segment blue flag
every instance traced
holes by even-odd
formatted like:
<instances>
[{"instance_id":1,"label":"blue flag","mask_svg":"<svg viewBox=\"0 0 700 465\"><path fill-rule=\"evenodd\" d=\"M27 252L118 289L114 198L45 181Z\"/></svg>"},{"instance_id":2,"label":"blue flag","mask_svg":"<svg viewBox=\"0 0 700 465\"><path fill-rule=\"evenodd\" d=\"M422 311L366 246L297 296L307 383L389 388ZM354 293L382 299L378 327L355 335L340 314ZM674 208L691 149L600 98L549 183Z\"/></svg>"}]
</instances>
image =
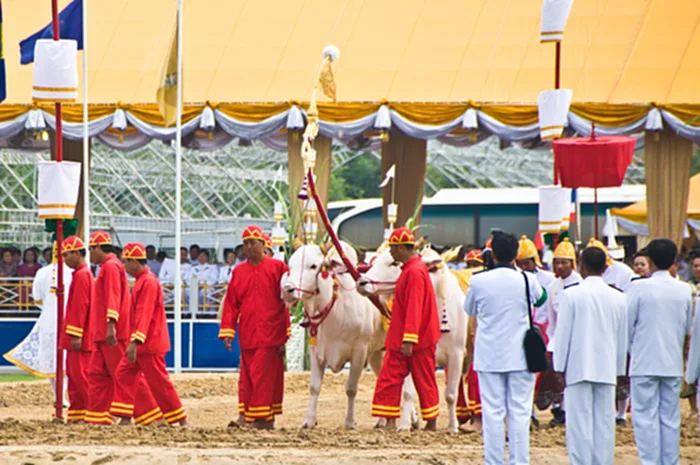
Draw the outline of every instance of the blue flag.
<instances>
[{"instance_id":1,"label":"blue flag","mask_svg":"<svg viewBox=\"0 0 700 465\"><path fill-rule=\"evenodd\" d=\"M77 41L77 49L83 50L83 29L82 6L82 0L74 0L59 13L60 39L72 39ZM34 50L37 39L51 39L53 36L53 27L50 22L46 27L20 42L21 64L28 64L34 62Z\"/></svg>"},{"instance_id":2,"label":"blue flag","mask_svg":"<svg viewBox=\"0 0 700 465\"><path fill-rule=\"evenodd\" d=\"M2 21L2 5L0 0L0 103L6 99L6 74L4 54L4 43L2 31L3 30Z\"/></svg>"}]
</instances>

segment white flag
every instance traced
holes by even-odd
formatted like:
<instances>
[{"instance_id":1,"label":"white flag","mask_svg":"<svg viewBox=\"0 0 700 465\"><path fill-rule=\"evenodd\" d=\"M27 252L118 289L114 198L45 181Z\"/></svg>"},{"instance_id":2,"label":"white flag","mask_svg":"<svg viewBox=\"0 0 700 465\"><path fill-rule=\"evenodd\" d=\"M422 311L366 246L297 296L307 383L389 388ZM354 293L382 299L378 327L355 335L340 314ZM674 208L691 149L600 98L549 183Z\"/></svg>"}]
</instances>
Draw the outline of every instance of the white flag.
<instances>
[{"instance_id":1,"label":"white flag","mask_svg":"<svg viewBox=\"0 0 700 465\"><path fill-rule=\"evenodd\" d=\"M394 164L388 169L386 173L385 178L381 184L378 187L383 188L387 186L390 180L395 178L396 165Z\"/></svg>"}]
</instances>

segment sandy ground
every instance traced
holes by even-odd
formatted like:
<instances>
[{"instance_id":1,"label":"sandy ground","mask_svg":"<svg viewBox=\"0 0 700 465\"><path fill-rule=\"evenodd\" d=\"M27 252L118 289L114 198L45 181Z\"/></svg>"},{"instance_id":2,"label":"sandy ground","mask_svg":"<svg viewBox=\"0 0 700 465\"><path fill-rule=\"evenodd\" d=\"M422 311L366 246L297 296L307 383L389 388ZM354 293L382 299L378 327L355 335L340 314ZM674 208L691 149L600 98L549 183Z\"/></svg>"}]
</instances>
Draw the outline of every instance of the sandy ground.
<instances>
[{"instance_id":1,"label":"sandy ground","mask_svg":"<svg viewBox=\"0 0 700 465\"><path fill-rule=\"evenodd\" d=\"M97 427L56 425L51 423L51 395L48 383L42 382L0 384L0 463L21 465L55 463L103 465L108 463L141 464L176 463L240 464L255 463L292 465L349 463L360 464L428 464L432 465L482 463L481 437L477 435L453 435L445 432L446 414L442 413L439 433L414 432L401 434L374 430L369 410L375 377L368 372L363 378L357 400L357 431L347 431L342 427L346 405L344 390L345 375L326 375L319 405L319 427L314 430L299 430L305 414L308 396L308 374L288 374L284 407L286 413L278 420L276 432L265 432L229 429L224 426L237 415L236 375L192 374L175 377L175 383L194 426L185 430L167 427ZM531 435L532 464L567 464L564 428L542 427ZM700 432L695 421L685 418L682 434L682 464L700 464ZM617 430L616 463L624 465L638 464L632 427ZM543 425L550 419L545 411L541 416ZM682 414L687 417L687 403Z\"/></svg>"}]
</instances>

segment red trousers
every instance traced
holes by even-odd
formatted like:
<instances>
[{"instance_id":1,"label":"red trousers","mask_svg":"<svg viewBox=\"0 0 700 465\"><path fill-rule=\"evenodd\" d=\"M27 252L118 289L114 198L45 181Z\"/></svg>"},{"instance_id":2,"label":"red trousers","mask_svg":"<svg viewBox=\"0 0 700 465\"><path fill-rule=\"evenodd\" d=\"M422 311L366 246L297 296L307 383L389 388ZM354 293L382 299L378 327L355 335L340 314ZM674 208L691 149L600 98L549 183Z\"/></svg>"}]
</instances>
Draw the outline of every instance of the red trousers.
<instances>
[{"instance_id":1,"label":"red trousers","mask_svg":"<svg viewBox=\"0 0 700 465\"><path fill-rule=\"evenodd\" d=\"M91 352L75 351L67 351L66 360L66 374L68 378L68 394L70 406L67 412L67 418L68 422L84 422L88 407L88 395L89 391L88 384L88 370L91 356Z\"/></svg>"},{"instance_id":2,"label":"red trousers","mask_svg":"<svg viewBox=\"0 0 700 465\"><path fill-rule=\"evenodd\" d=\"M257 420L273 421L275 415L281 414L282 406L283 385L280 381L280 373L283 379L282 366L283 360L280 356L280 351L279 347L267 348L245 349L241 351L241 363L242 367L239 379L239 404L243 404L247 423ZM243 396L242 401L240 396L242 392Z\"/></svg>"},{"instance_id":3,"label":"red trousers","mask_svg":"<svg viewBox=\"0 0 700 465\"><path fill-rule=\"evenodd\" d=\"M283 357L278 357L276 369L276 377L271 408L274 416L282 415L283 411L284 383L284 374L285 370ZM245 416L247 408L250 403L250 391L246 390L249 384L246 380L246 366L244 362L243 354L241 354L238 385L239 415Z\"/></svg>"},{"instance_id":4,"label":"red trousers","mask_svg":"<svg viewBox=\"0 0 700 465\"><path fill-rule=\"evenodd\" d=\"M439 394L437 386L435 371L436 367L435 346L425 349L415 350L410 357L406 357L402 352L387 349L384 358L383 364L376 384L372 406L372 415L376 417L391 418L400 418L400 408L404 378L410 373L419 397L422 418L427 421L437 418L439 411Z\"/></svg>"},{"instance_id":5,"label":"red trousers","mask_svg":"<svg viewBox=\"0 0 700 465\"><path fill-rule=\"evenodd\" d=\"M470 364L467 374L467 384L469 403L469 413L471 417L481 418L482 412L480 393L477 373L473 370L473 364Z\"/></svg>"},{"instance_id":6,"label":"red trousers","mask_svg":"<svg viewBox=\"0 0 700 465\"><path fill-rule=\"evenodd\" d=\"M88 373L89 401L85 421L91 424L111 425L112 421L109 411L114 396L115 378L118 367L124 357L126 346L126 341L119 341L117 345L113 347L109 346L105 343L96 343L92 355ZM134 415L138 424L146 425L162 418L162 413L155 400L144 378L141 374L139 381L134 411Z\"/></svg>"},{"instance_id":7,"label":"red trousers","mask_svg":"<svg viewBox=\"0 0 700 465\"><path fill-rule=\"evenodd\" d=\"M138 354L135 363L129 363L126 357L123 357L116 373L114 399L111 405L110 412L113 416L129 418L135 415L134 405L140 380L145 379L166 421L170 424L176 423L186 418L186 414L179 397L168 375L165 362L164 354Z\"/></svg>"}]
</instances>

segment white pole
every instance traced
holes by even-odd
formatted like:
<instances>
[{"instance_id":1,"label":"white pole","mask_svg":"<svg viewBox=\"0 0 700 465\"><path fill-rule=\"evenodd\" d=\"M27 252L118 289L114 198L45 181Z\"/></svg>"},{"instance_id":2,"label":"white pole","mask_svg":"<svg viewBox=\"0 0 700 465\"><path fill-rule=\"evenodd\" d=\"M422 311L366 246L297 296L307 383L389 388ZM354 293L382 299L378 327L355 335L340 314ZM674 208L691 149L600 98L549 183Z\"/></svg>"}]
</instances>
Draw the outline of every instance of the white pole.
<instances>
[{"instance_id":1,"label":"white pole","mask_svg":"<svg viewBox=\"0 0 700 465\"><path fill-rule=\"evenodd\" d=\"M177 110L176 143L176 195L175 218L175 285L174 332L175 345L174 356L174 373L180 373L182 366L182 330L181 326L182 308L181 272L180 249L182 245L181 220L182 186L182 167L181 163L182 151L181 142L182 118L182 18L183 0L178 0L177 27Z\"/></svg>"},{"instance_id":2,"label":"white pole","mask_svg":"<svg viewBox=\"0 0 700 465\"><path fill-rule=\"evenodd\" d=\"M90 153L89 146L88 101L88 59L87 55L88 51L88 29L87 8L88 0L82 0L82 7L83 35L83 186L83 229L84 243L89 245L90 229L90 202L89 191ZM87 249L87 263L89 263L89 249Z\"/></svg>"}]
</instances>

